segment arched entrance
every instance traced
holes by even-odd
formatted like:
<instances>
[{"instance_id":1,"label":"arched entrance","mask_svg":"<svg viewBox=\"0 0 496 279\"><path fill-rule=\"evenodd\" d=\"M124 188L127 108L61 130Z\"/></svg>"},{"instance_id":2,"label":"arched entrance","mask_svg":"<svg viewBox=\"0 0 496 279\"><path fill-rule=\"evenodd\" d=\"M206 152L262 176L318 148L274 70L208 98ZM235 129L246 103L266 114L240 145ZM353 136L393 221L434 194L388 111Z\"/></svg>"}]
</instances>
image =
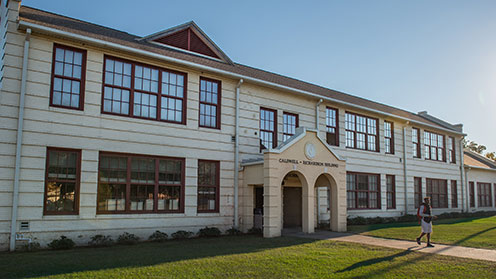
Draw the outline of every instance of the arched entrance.
<instances>
[{"instance_id":1,"label":"arched entrance","mask_svg":"<svg viewBox=\"0 0 496 279\"><path fill-rule=\"evenodd\" d=\"M337 185L335 180L330 174L326 173L322 173L317 177L315 184L315 227L324 229L329 228L334 231L338 231L339 229L338 224L339 220L338 209L338 202L337 198L338 196Z\"/></svg>"},{"instance_id":2,"label":"arched entrance","mask_svg":"<svg viewBox=\"0 0 496 279\"><path fill-rule=\"evenodd\" d=\"M296 228L301 229L302 225L303 217L302 202L302 184L296 172L289 172L284 178L282 182L283 208L283 228Z\"/></svg>"}]
</instances>

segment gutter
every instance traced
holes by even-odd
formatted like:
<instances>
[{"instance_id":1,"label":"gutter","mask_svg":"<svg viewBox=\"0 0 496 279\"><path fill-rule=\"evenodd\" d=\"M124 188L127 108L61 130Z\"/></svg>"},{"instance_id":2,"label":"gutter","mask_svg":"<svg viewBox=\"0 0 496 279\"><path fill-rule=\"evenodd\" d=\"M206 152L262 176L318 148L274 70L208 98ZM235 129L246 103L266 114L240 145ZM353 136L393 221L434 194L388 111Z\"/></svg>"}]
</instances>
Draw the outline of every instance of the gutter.
<instances>
[{"instance_id":1,"label":"gutter","mask_svg":"<svg viewBox=\"0 0 496 279\"><path fill-rule=\"evenodd\" d=\"M271 88L275 88L321 99L354 108L393 118L405 121L409 121L414 124L423 126L453 134L466 136L466 134L448 129L447 128L435 126L427 123L414 120L404 117L343 101L302 90L255 78L222 70L215 68L179 59L166 56L148 51L141 50L111 42L82 35L76 34L37 24L20 20L19 27L30 28L41 33L49 34L63 37L79 41L91 43L98 46L115 49L144 56L155 59L171 63L175 63L209 72L215 73L236 79L241 79Z\"/></svg>"},{"instance_id":2,"label":"gutter","mask_svg":"<svg viewBox=\"0 0 496 279\"><path fill-rule=\"evenodd\" d=\"M319 106L323 101L323 99L319 99L319 100L316 104L315 122L315 129L317 132L318 134L319 128Z\"/></svg>"},{"instance_id":3,"label":"gutter","mask_svg":"<svg viewBox=\"0 0 496 279\"><path fill-rule=\"evenodd\" d=\"M407 175L407 158L406 139L406 127L407 126L403 127L403 157L404 177L404 188L405 186L404 193L405 213L406 216L408 213L408 197L407 188L408 190L407 183L408 182ZM410 124L407 121L406 125Z\"/></svg>"},{"instance_id":4,"label":"gutter","mask_svg":"<svg viewBox=\"0 0 496 279\"><path fill-rule=\"evenodd\" d=\"M22 145L23 127L24 109L26 90L27 75L28 61L31 29L29 27L26 31L26 34L24 48L22 70L22 74L21 83L19 105L18 122L17 133L16 146L15 169L13 190L11 222L10 243L10 251L15 251L16 241L17 216L18 208L19 190L20 178L21 156Z\"/></svg>"},{"instance_id":5,"label":"gutter","mask_svg":"<svg viewBox=\"0 0 496 279\"><path fill-rule=\"evenodd\" d=\"M240 79L235 89L236 98L235 105L235 135L234 170L234 228L238 230L239 224L239 196L238 198L239 189L238 191L239 185L239 116L240 88L243 83L243 79Z\"/></svg>"}]
</instances>

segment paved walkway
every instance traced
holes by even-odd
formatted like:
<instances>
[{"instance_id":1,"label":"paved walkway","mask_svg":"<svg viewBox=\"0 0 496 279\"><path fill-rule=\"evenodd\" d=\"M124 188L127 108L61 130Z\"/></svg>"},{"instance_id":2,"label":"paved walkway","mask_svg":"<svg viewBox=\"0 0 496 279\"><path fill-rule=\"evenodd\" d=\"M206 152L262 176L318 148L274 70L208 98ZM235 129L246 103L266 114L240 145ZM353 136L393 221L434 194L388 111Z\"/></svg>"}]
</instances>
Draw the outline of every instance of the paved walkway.
<instances>
[{"instance_id":1,"label":"paved walkway","mask_svg":"<svg viewBox=\"0 0 496 279\"><path fill-rule=\"evenodd\" d=\"M496 250L474 248L436 244L434 248L427 248L424 241L420 246L414 241L398 240L386 239L375 237L356 234L325 231L317 231L312 234L308 234L296 231L288 230L283 230L283 236L289 236L325 240L331 240L349 242L386 247L391 248L407 250L443 255L489 261L496 262Z\"/></svg>"}]
</instances>

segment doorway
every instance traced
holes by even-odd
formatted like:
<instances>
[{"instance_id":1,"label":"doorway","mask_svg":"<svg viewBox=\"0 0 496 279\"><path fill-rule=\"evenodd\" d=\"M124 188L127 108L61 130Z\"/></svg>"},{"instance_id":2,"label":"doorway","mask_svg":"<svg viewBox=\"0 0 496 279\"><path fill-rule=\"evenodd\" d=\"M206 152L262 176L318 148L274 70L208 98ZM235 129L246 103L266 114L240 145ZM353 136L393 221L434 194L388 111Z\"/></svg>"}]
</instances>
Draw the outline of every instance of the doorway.
<instances>
[{"instance_id":1,"label":"doorway","mask_svg":"<svg viewBox=\"0 0 496 279\"><path fill-rule=\"evenodd\" d=\"M302 187L283 187L283 228L302 227Z\"/></svg>"}]
</instances>

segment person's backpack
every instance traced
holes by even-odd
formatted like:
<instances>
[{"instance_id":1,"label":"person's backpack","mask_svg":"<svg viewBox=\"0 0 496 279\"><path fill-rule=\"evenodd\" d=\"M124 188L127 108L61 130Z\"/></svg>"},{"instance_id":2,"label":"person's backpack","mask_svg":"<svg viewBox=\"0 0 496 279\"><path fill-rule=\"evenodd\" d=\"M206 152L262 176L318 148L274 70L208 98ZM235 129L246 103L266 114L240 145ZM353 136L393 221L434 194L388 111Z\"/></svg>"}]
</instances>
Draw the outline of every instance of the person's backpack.
<instances>
[{"instance_id":1,"label":"person's backpack","mask_svg":"<svg viewBox=\"0 0 496 279\"><path fill-rule=\"evenodd\" d=\"M422 216L420 214L420 208L422 205L422 204L418 207L417 212L417 216L419 224L420 224L421 220L422 220Z\"/></svg>"}]
</instances>

